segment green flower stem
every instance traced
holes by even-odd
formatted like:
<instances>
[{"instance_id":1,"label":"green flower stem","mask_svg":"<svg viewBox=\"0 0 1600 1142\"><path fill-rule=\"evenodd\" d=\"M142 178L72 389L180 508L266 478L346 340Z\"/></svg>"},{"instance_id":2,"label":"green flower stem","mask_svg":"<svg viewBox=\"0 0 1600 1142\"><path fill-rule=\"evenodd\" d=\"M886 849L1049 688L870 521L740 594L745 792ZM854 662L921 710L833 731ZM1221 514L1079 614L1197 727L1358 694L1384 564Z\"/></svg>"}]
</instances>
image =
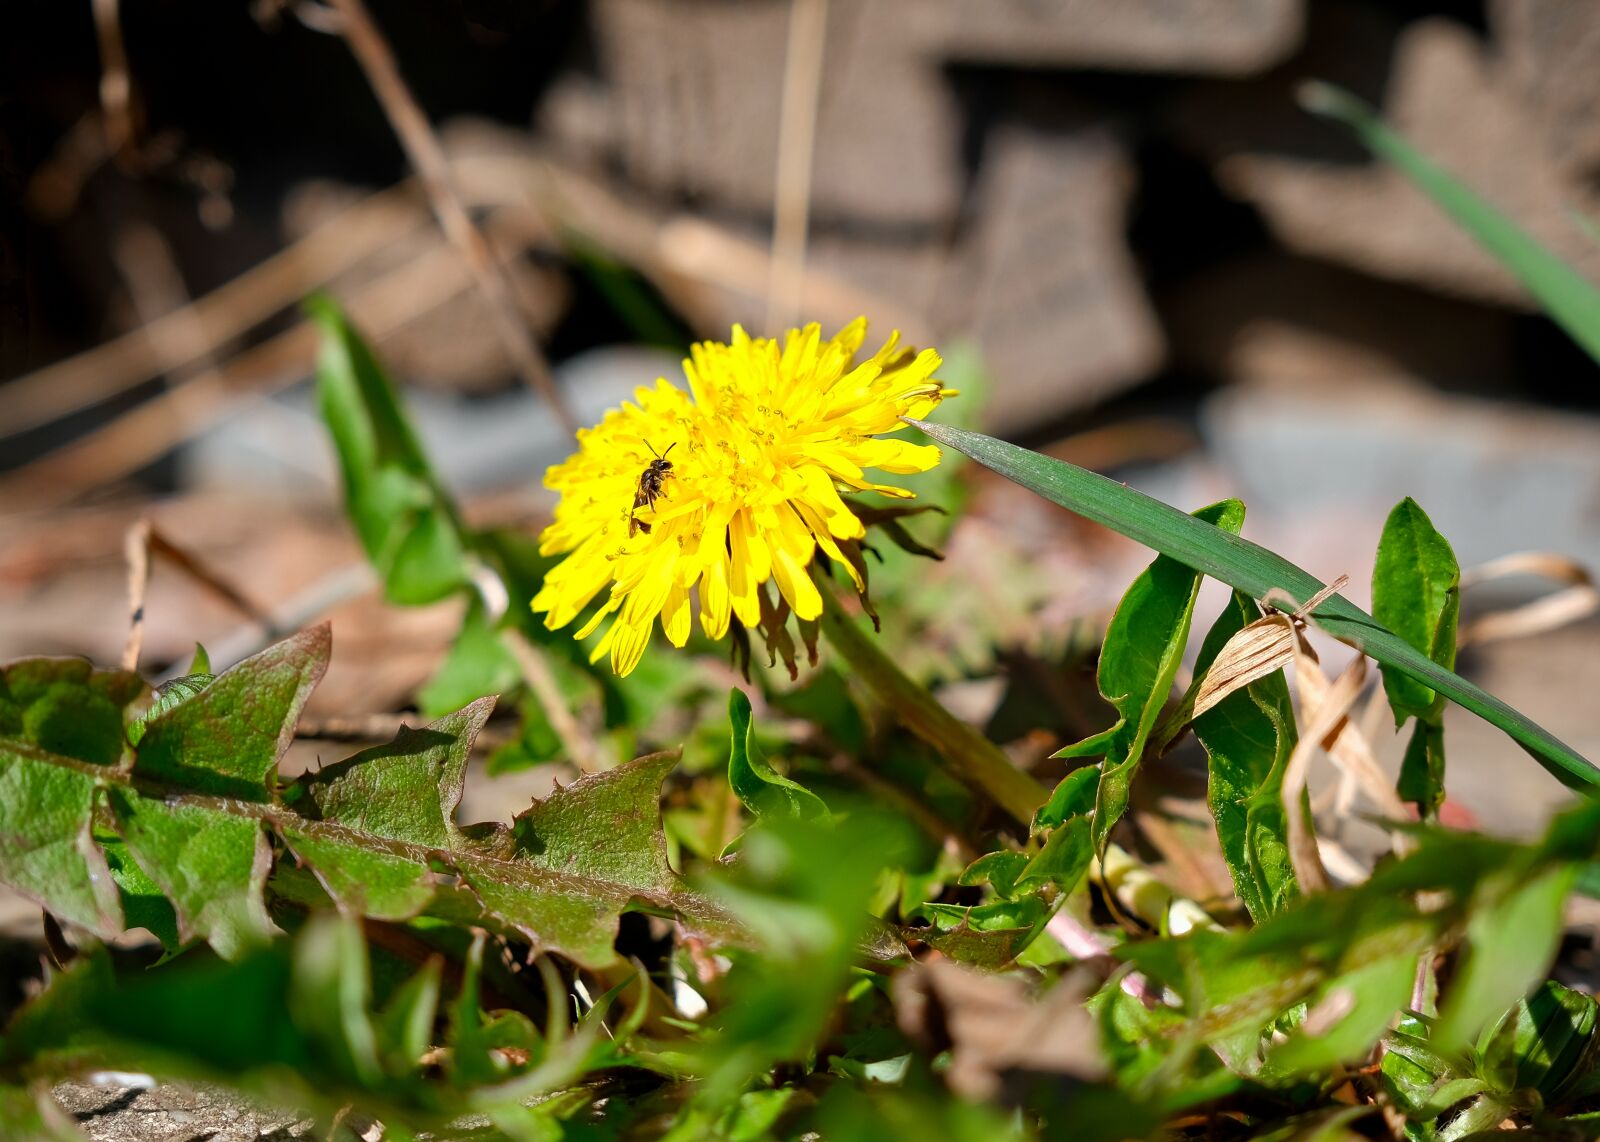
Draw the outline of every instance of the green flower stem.
<instances>
[{"instance_id":1,"label":"green flower stem","mask_svg":"<svg viewBox=\"0 0 1600 1142\"><path fill-rule=\"evenodd\" d=\"M987 796L1025 827L1048 796L1048 789L1015 766L1004 753L974 728L950 714L924 687L907 676L840 605L826 606L820 623L826 638L880 702L889 707L904 726L932 747L957 778Z\"/></svg>"}]
</instances>

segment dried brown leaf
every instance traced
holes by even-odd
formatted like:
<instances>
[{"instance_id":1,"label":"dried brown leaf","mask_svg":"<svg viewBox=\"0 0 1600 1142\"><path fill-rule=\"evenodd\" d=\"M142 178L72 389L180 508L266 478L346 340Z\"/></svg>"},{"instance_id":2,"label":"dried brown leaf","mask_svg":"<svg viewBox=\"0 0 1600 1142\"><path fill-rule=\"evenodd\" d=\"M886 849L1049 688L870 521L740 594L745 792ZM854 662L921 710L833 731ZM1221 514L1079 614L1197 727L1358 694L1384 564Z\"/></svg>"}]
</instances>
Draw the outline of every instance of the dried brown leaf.
<instances>
[{"instance_id":1,"label":"dried brown leaf","mask_svg":"<svg viewBox=\"0 0 1600 1142\"><path fill-rule=\"evenodd\" d=\"M1566 585L1560 589L1524 604L1500 612L1487 614L1463 625L1457 636L1457 646L1526 636L1551 631L1586 617L1600 609L1600 591L1586 568L1566 556L1544 552L1522 552L1503 557L1463 572L1461 579L1463 588L1499 578L1514 575L1536 575Z\"/></svg>"},{"instance_id":2,"label":"dried brown leaf","mask_svg":"<svg viewBox=\"0 0 1600 1142\"><path fill-rule=\"evenodd\" d=\"M1193 717L1198 718L1231 694L1255 681L1287 666L1294 661L1295 627L1291 616L1274 612L1250 623L1229 639L1204 677L1195 698Z\"/></svg>"},{"instance_id":3,"label":"dried brown leaf","mask_svg":"<svg viewBox=\"0 0 1600 1142\"><path fill-rule=\"evenodd\" d=\"M980 973L941 958L916 965L896 980L894 990L896 1017L902 1032L932 1053L950 1050L952 1061L946 1076L955 1093L974 1100L990 1099L999 1094L1003 1076L1013 1070L1060 1074L1091 1081L1103 1078L1107 1070L1098 1048L1099 1037L1095 1022L1083 1005L1095 982L1089 971L1069 974L1041 997L1035 998L1021 978Z\"/></svg>"}]
</instances>

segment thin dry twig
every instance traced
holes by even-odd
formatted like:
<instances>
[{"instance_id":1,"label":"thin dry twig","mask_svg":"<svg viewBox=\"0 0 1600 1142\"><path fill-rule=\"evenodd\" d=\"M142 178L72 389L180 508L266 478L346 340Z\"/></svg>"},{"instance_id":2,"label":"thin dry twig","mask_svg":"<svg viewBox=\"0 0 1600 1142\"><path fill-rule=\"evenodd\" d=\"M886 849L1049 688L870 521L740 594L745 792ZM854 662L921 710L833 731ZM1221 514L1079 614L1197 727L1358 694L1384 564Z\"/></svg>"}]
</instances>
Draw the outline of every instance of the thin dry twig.
<instances>
[{"instance_id":1,"label":"thin dry twig","mask_svg":"<svg viewBox=\"0 0 1600 1142\"><path fill-rule=\"evenodd\" d=\"M517 307L510 284L485 239L467 213L457 192L447 159L435 133L403 79L390 46L372 20L363 0L328 0L340 17L341 33L357 59L421 182L444 232L463 257L488 304L497 331L524 381L543 398L565 429L575 434L579 425L555 383L548 366Z\"/></svg>"},{"instance_id":2,"label":"thin dry twig","mask_svg":"<svg viewBox=\"0 0 1600 1142\"><path fill-rule=\"evenodd\" d=\"M0 403L0 436L21 432L67 415L129 389L156 375L173 373L205 356L215 355L236 338L340 274L413 231L424 220L413 184L409 181L373 195L343 210L302 238L209 293L108 342L8 382L5 401Z\"/></svg>"},{"instance_id":3,"label":"thin dry twig","mask_svg":"<svg viewBox=\"0 0 1600 1142\"><path fill-rule=\"evenodd\" d=\"M146 518L136 521L125 534L125 552L128 569L129 625L121 662L122 669L129 671L136 670L142 647L145 628L145 603L148 589L150 565L150 536L153 530L150 521Z\"/></svg>"},{"instance_id":4,"label":"thin dry twig","mask_svg":"<svg viewBox=\"0 0 1600 1142\"><path fill-rule=\"evenodd\" d=\"M145 606L152 562L155 557L160 557L236 610L259 628L263 637L269 641L285 633L268 612L254 603L215 569L162 534L148 517L141 517L127 529L124 546L128 575L130 622L122 660L124 670L135 670L142 647L145 625Z\"/></svg>"},{"instance_id":5,"label":"thin dry twig","mask_svg":"<svg viewBox=\"0 0 1600 1142\"><path fill-rule=\"evenodd\" d=\"M119 0L92 0L92 9L101 61L99 96L102 111L101 124L105 134L109 152L114 155L131 155L136 133L134 116L132 84L119 17Z\"/></svg>"},{"instance_id":6,"label":"thin dry twig","mask_svg":"<svg viewBox=\"0 0 1600 1142\"><path fill-rule=\"evenodd\" d=\"M304 362L316 353L317 330L308 323L297 326L237 356L215 374L184 381L132 409L114 421L13 471L0 481L0 504L43 510L59 506L90 490L127 475L223 418L245 400L260 397L294 383L303 376ZM472 281L453 250L442 246L412 260L348 299L346 309L370 337L379 340L470 287Z\"/></svg>"},{"instance_id":7,"label":"thin dry twig","mask_svg":"<svg viewBox=\"0 0 1600 1142\"><path fill-rule=\"evenodd\" d=\"M828 0L792 0L780 115L774 209L774 225L766 320L767 332L772 335L798 322L803 296L815 136L825 49Z\"/></svg>"}]
</instances>

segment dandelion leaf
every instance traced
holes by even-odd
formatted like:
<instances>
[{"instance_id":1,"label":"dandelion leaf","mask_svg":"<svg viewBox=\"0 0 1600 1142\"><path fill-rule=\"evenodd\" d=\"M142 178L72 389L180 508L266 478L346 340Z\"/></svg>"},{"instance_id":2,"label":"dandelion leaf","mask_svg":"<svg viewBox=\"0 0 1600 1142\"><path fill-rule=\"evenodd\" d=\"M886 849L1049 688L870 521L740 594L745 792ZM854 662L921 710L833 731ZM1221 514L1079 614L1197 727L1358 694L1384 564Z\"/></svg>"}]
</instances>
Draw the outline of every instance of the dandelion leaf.
<instances>
[{"instance_id":1,"label":"dandelion leaf","mask_svg":"<svg viewBox=\"0 0 1600 1142\"><path fill-rule=\"evenodd\" d=\"M137 777L177 786L189 791L260 802L268 799L268 784L291 741L300 712L326 668L330 650L330 629L325 623L291 637L234 666L191 697L146 722L133 769Z\"/></svg>"},{"instance_id":2,"label":"dandelion leaf","mask_svg":"<svg viewBox=\"0 0 1600 1142\"><path fill-rule=\"evenodd\" d=\"M130 853L152 881L159 885L175 909L180 939L203 938L224 958L235 959L251 946L269 939L274 930L262 894L271 864L271 851L259 821L213 811L197 805L173 804L113 787L108 796L118 828Z\"/></svg>"},{"instance_id":3,"label":"dandelion leaf","mask_svg":"<svg viewBox=\"0 0 1600 1142\"><path fill-rule=\"evenodd\" d=\"M319 818L382 838L438 848L454 848L461 840L454 816L460 800L468 757L473 743L496 704L494 698L483 698L422 728L404 728L392 742L369 749L319 771L304 783Z\"/></svg>"},{"instance_id":4,"label":"dandelion leaf","mask_svg":"<svg viewBox=\"0 0 1600 1142\"><path fill-rule=\"evenodd\" d=\"M117 887L104 857L93 838L92 825L98 793L97 779L78 761L57 757L20 743L0 742L0 880L62 918L108 938L121 933L123 920Z\"/></svg>"}]
</instances>

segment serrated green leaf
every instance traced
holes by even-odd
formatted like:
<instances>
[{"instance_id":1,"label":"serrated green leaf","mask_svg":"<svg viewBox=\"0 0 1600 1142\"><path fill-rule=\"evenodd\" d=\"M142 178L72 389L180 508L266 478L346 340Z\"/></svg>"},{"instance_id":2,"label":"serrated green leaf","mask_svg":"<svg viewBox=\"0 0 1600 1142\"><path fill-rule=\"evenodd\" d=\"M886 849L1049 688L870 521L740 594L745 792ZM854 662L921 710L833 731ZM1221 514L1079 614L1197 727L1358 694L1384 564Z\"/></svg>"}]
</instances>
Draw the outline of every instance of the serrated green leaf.
<instances>
[{"instance_id":1,"label":"serrated green leaf","mask_svg":"<svg viewBox=\"0 0 1600 1142\"><path fill-rule=\"evenodd\" d=\"M977 433L918 421L914 423L936 441L956 449L1041 496L1261 600L1276 589L1285 592L1298 603L1308 602L1325 585L1284 558L1103 476ZM1600 769L1522 714L1455 673L1445 669L1341 596L1335 595L1319 605L1313 615L1321 628L1383 664L1404 672L1505 731L1562 783L1593 795L1600 784Z\"/></svg>"},{"instance_id":2,"label":"serrated green leaf","mask_svg":"<svg viewBox=\"0 0 1600 1142\"><path fill-rule=\"evenodd\" d=\"M1094 850L1089 817L1074 816L1052 830L1039 853L1034 856L1018 877L1017 884L1024 888L1049 882L1054 884L1062 895L1071 894L1087 872L1094 856Z\"/></svg>"},{"instance_id":3,"label":"serrated green leaf","mask_svg":"<svg viewBox=\"0 0 1600 1142\"><path fill-rule=\"evenodd\" d=\"M1012 851L996 851L984 855L971 862L958 878L958 884L965 886L974 886L989 883L1001 898L1011 898L1014 894L1018 879L1030 862L1030 857L1024 853Z\"/></svg>"},{"instance_id":4,"label":"serrated green leaf","mask_svg":"<svg viewBox=\"0 0 1600 1142\"><path fill-rule=\"evenodd\" d=\"M1592 357L1600 362L1600 290L1487 201L1432 162L1396 132L1383 123L1373 109L1348 92L1323 82L1305 85L1301 102L1307 109L1345 124L1374 154L1393 164L1471 235L1494 258L1522 281L1550 316Z\"/></svg>"},{"instance_id":5,"label":"serrated green leaf","mask_svg":"<svg viewBox=\"0 0 1600 1142\"><path fill-rule=\"evenodd\" d=\"M1373 617L1445 669L1454 667L1456 620L1459 608L1460 572L1453 550L1420 507L1409 496L1396 505L1387 518L1378 547L1372 581ZM1383 666L1383 680L1398 727L1409 717L1428 717L1435 705L1435 692L1425 684L1392 666Z\"/></svg>"},{"instance_id":6,"label":"serrated green leaf","mask_svg":"<svg viewBox=\"0 0 1600 1142\"><path fill-rule=\"evenodd\" d=\"M403 728L392 743L371 748L311 775L303 783L318 819L334 822L377 837L444 849L456 847L461 839L454 817L461 796L470 747L495 707L495 698L483 698L420 729Z\"/></svg>"},{"instance_id":7,"label":"serrated green leaf","mask_svg":"<svg viewBox=\"0 0 1600 1142\"><path fill-rule=\"evenodd\" d=\"M334 441L342 477L347 511L391 602L416 606L436 601L471 584L459 514L434 474L399 399L374 353L329 298L314 298L306 306L323 333L317 368L318 407Z\"/></svg>"},{"instance_id":8,"label":"serrated green leaf","mask_svg":"<svg viewBox=\"0 0 1600 1142\"><path fill-rule=\"evenodd\" d=\"M730 691L729 708L732 741L728 767L729 784L744 806L757 815L776 814L800 818L826 817L829 811L821 799L798 783L777 772L767 760L755 736L751 704L747 695L735 687Z\"/></svg>"},{"instance_id":9,"label":"serrated green leaf","mask_svg":"<svg viewBox=\"0 0 1600 1142\"><path fill-rule=\"evenodd\" d=\"M117 886L91 831L98 794L97 778L63 758L57 758L22 743L0 743L0 880L60 917L110 939L121 932L123 920ZM79 759L76 765L93 766Z\"/></svg>"},{"instance_id":10,"label":"serrated green leaf","mask_svg":"<svg viewBox=\"0 0 1600 1142\"><path fill-rule=\"evenodd\" d=\"M125 789L113 788L108 792L111 810L128 851L174 906L180 940L205 939L224 959L236 959L251 948L268 940L274 931L262 896L271 861L270 847L259 822L135 795Z\"/></svg>"},{"instance_id":11,"label":"serrated green leaf","mask_svg":"<svg viewBox=\"0 0 1600 1142\"><path fill-rule=\"evenodd\" d=\"M140 779L166 782L197 792L257 801L268 798L268 782L291 742L301 710L325 670L330 652L330 628L325 623L289 638L230 668L193 696L146 722L133 770Z\"/></svg>"},{"instance_id":12,"label":"serrated green leaf","mask_svg":"<svg viewBox=\"0 0 1600 1142\"><path fill-rule=\"evenodd\" d=\"M653 754L607 771L586 775L518 815L511 826L518 856L551 871L599 878L642 890L668 891L682 883L670 867L658 807L660 785L679 761L676 752Z\"/></svg>"},{"instance_id":13,"label":"serrated green leaf","mask_svg":"<svg viewBox=\"0 0 1600 1142\"><path fill-rule=\"evenodd\" d=\"M1088 814L1095 806L1101 771L1099 764L1079 768L1066 775L1058 784L1048 800L1035 815L1032 828L1036 830L1056 827L1072 816Z\"/></svg>"},{"instance_id":14,"label":"serrated green leaf","mask_svg":"<svg viewBox=\"0 0 1600 1142\"><path fill-rule=\"evenodd\" d=\"M150 692L143 680L131 672L95 670L86 660L38 658L13 662L0 671L0 738L24 741L48 753L74 758L100 766L113 766L122 762L126 747L124 725L150 702Z\"/></svg>"},{"instance_id":15,"label":"serrated green leaf","mask_svg":"<svg viewBox=\"0 0 1600 1142\"><path fill-rule=\"evenodd\" d=\"M1194 732L1208 756L1207 800L1216 826L1221 849L1236 891L1252 917L1259 922L1283 908L1299 892L1288 850L1287 823L1281 800L1283 773L1297 741L1294 713L1286 681L1280 670L1229 695L1192 722ZM1259 616L1256 608L1245 595L1235 591L1203 642L1194 673L1202 678L1229 639Z\"/></svg>"},{"instance_id":16,"label":"serrated green leaf","mask_svg":"<svg viewBox=\"0 0 1600 1142\"><path fill-rule=\"evenodd\" d=\"M943 955L962 964L985 971L1000 971L1013 964L1036 938L1040 929L1035 923L1023 926L989 929L980 929L962 925L955 928L912 933Z\"/></svg>"},{"instance_id":17,"label":"serrated green leaf","mask_svg":"<svg viewBox=\"0 0 1600 1142\"><path fill-rule=\"evenodd\" d=\"M393 851L363 843L361 836L345 830L297 820L278 825L277 831L296 858L310 873L326 894L344 913L391 921L408 920L422 913L434 899L442 884L440 876L431 868L426 855ZM280 875L276 888L283 892L285 886ZM291 893L291 898L306 902L300 894Z\"/></svg>"},{"instance_id":18,"label":"serrated green leaf","mask_svg":"<svg viewBox=\"0 0 1600 1142\"><path fill-rule=\"evenodd\" d=\"M1111 831L1128 807L1132 779L1142 759L1145 746L1169 695L1186 645L1202 574L1186 565L1163 554L1129 588L1110 621L1101 654L1096 682L1102 695L1120 715L1106 742L1093 823L1094 848L1103 852ZM1224 533L1236 534L1243 523L1244 507L1238 500L1227 500L1195 512L1195 519Z\"/></svg>"},{"instance_id":19,"label":"serrated green leaf","mask_svg":"<svg viewBox=\"0 0 1600 1142\"><path fill-rule=\"evenodd\" d=\"M335 904L348 915L399 921L420 915L515 935L595 969L612 964L620 913L636 907L679 918L687 930L720 947L747 943L750 935L713 901L688 889L668 865L659 812L659 787L675 755L656 755L576 782L523 813L513 828L458 828L453 819L471 741L493 704L490 698L301 780L286 805L261 783L247 796L215 796L218 763L254 773L271 763L326 655L326 630L299 637L245 663L151 722L132 771L47 754L26 743L0 741L0 878L70 920L110 937L120 933L119 887L91 830L98 797L108 794L124 841L112 841L132 893L129 870L139 869L171 899L186 933L204 936L230 956L266 927L257 899L265 828L288 847L267 881L273 899L307 908ZM162 935L170 951L176 931Z\"/></svg>"}]
</instances>

